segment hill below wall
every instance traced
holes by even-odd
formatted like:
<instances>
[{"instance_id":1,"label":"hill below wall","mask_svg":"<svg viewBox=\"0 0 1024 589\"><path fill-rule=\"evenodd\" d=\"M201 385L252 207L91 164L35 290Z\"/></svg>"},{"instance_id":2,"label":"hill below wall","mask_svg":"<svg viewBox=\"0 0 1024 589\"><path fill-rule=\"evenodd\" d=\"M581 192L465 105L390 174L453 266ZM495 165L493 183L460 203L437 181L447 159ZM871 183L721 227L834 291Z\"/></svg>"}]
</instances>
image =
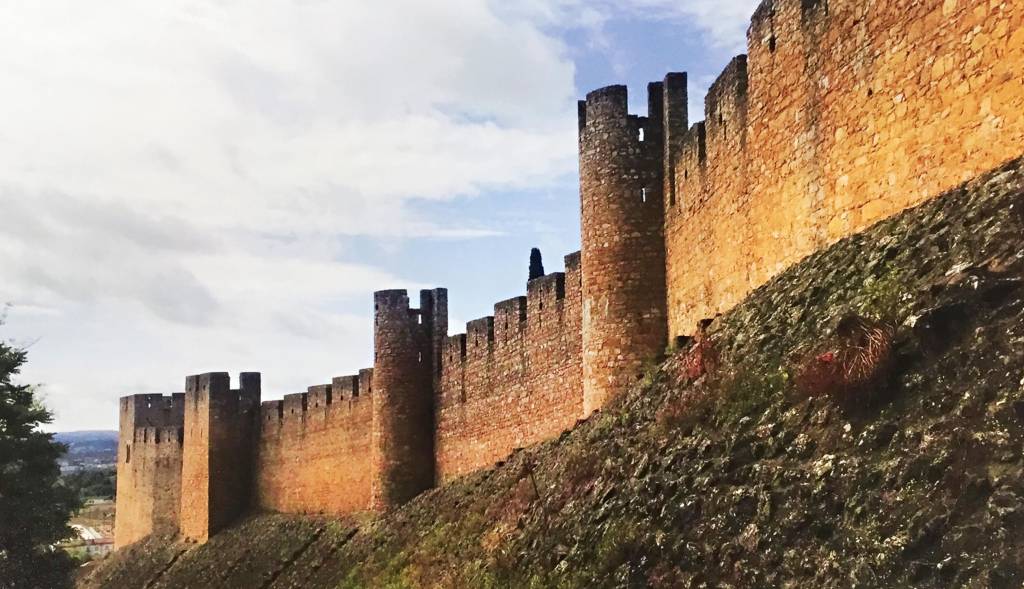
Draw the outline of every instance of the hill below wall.
<instances>
[{"instance_id":1,"label":"hill below wall","mask_svg":"<svg viewBox=\"0 0 1024 589\"><path fill-rule=\"evenodd\" d=\"M752 294L742 305L711 323L705 341L674 354L619 401L556 440L516 453L499 467L458 480L378 518L335 520L300 516L254 515L200 547L152 538L109 557L80 581L81 588L490 587L1020 587L1024 576L1024 166L1020 160L947 195L888 220L807 259ZM854 349L871 351L867 369L839 380L828 369ZM849 344L870 331L870 344Z\"/></svg>"}]
</instances>

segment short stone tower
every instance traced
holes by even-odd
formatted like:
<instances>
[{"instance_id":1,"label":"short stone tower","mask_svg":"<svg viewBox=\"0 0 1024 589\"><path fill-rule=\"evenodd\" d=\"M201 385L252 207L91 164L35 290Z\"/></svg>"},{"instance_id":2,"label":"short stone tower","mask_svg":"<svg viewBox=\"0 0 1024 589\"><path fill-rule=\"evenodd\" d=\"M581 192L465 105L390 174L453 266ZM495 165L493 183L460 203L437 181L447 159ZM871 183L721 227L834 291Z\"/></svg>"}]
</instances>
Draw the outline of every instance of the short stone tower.
<instances>
[{"instance_id":1,"label":"short stone tower","mask_svg":"<svg viewBox=\"0 0 1024 589\"><path fill-rule=\"evenodd\" d=\"M581 200L583 321L582 326L584 415L602 407L610 397L623 391L640 375L644 361L661 354L667 341L663 212L664 107L662 82L648 85L649 117L629 115L626 86L610 86L590 93L579 105L579 136Z\"/></svg>"},{"instance_id":2,"label":"short stone tower","mask_svg":"<svg viewBox=\"0 0 1024 589\"><path fill-rule=\"evenodd\" d=\"M373 396L373 411L371 473L371 509L382 510L402 504L435 484L433 424L433 399L436 382L440 375L441 345L447 334L447 291L442 289L420 291L420 309L411 309L406 290L388 290L375 293Z\"/></svg>"},{"instance_id":3,"label":"short stone tower","mask_svg":"<svg viewBox=\"0 0 1024 589\"><path fill-rule=\"evenodd\" d=\"M186 538L202 542L233 521L249 507L261 391L260 373L241 373L239 389L231 390L229 373L219 372L190 376L186 380L184 420L184 453L182 461L182 480L180 533Z\"/></svg>"}]
</instances>

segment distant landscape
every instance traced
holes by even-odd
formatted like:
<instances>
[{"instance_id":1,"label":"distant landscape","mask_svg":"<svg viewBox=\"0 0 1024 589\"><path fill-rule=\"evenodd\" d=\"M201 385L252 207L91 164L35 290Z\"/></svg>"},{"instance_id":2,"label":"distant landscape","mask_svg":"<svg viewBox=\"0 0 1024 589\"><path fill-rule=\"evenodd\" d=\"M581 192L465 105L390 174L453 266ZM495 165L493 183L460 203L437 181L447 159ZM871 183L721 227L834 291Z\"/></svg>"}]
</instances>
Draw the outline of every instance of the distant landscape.
<instances>
[{"instance_id":1,"label":"distant landscape","mask_svg":"<svg viewBox=\"0 0 1024 589\"><path fill-rule=\"evenodd\" d=\"M55 434L55 440L68 445L68 452L59 462L63 473L87 470L102 469L116 467L118 432L114 431L75 431Z\"/></svg>"},{"instance_id":2,"label":"distant landscape","mask_svg":"<svg viewBox=\"0 0 1024 589\"><path fill-rule=\"evenodd\" d=\"M80 537L63 544L64 549L82 563L112 550L116 486L116 464L118 435L116 431L91 430L55 433L55 439L68 447L68 451L59 461L63 484L76 490L84 506L69 521L78 531Z\"/></svg>"},{"instance_id":3,"label":"distant landscape","mask_svg":"<svg viewBox=\"0 0 1024 589\"><path fill-rule=\"evenodd\" d=\"M83 501L106 501L114 499L116 487L116 463L118 436L117 431L75 431L55 434L56 440L68 446L68 452L58 461L61 469L62 479L66 485L76 489Z\"/></svg>"}]
</instances>

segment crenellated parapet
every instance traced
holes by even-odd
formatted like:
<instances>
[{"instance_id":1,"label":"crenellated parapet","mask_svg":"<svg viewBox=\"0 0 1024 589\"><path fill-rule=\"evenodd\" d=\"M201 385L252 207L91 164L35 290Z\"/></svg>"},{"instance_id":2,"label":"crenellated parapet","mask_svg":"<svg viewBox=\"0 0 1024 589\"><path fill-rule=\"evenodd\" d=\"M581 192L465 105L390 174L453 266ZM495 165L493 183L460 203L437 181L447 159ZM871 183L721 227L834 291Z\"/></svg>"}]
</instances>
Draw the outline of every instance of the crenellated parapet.
<instances>
[{"instance_id":1,"label":"crenellated parapet","mask_svg":"<svg viewBox=\"0 0 1024 589\"><path fill-rule=\"evenodd\" d=\"M754 13L747 35L747 54L733 59L711 87L706 98L703 123L690 128L675 159L666 151L667 199L665 210L666 289L669 335L689 335L698 321L729 309L750 292L802 258L891 215L941 193L1020 154L1024 130L1024 97L1014 65L1024 58L1024 5L966 0L958 2L892 2L869 6L848 0L765 0Z\"/></svg>"},{"instance_id":2,"label":"crenellated parapet","mask_svg":"<svg viewBox=\"0 0 1024 589\"><path fill-rule=\"evenodd\" d=\"M312 385L303 393L285 394L281 400L264 401L260 406L261 438L272 438L281 436L284 430L307 431L333 428L340 422L347 421L349 415L361 405L371 404L372 387L369 382L372 377L372 370L366 369L363 376L357 375L334 377L331 384Z\"/></svg>"},{"instance_id":3,"label":"crenellated parapet","mask_svg":"<svg viewBox=\"0 0 1024 589\"><path fill-rule=\"evenodd\" d=\"M625 86L611 86L590 92L578 105L581 251L564 257L564 272L545 273L539 250L531 251L526 293L494 304L494 314L467 322L464 333L449 335L446 289L422 290L414 301L405 290L384 290L374 294L374 366L261 404L260 374L244 372L233 390L226 372L188 377L185 393L121 398L116 538L120 546L155 532L174 532L200 542L249 508L296 513L344 514L393 508L432 486L498 462L516 449L556 436L636 383L646 362L657 359L669 342L682 338L806 255L1022 154L1024 142L1024 3L975 1L862 3L851 0L764 0L754 14L747 35L747 54L732 59L708 90L702 115L688 112L687 74L674 72L647 87L647 114L631 114Z\"/></svg>"},{"instance_id":4,"label":"crenellated parapet","mask_svg":"<svg viewBox=\"0 0 1024 589\"><path fill-rule=\"evenodd\" d=\"M334 377L330 384L310 385L305 393L288 394L281 400L262 403L255 478L255 506L260 509L292 513L318 513L343 514L368 510L370 506L370 448L372 413L372 369L364 369L358 374Z\"/></svg>"},{"instance_id":5,"label":"crenellated parapet","mask_svg":"<svg viewBox=\"0 0 1024 589\"><path fill-rule=\"evenodd\" d=\"M580 256L578 252L565 257L565 271L537 276L527 282L527 294L495 303L493 315L469 321L465 332L447 337L442 351L443 367L440 385L435 394L435 461L438 481L443 481L499 461L515 449L552 437L575 423L582 413L582 372L580 352L581 293Z\"/></svg>"}]
</instances>

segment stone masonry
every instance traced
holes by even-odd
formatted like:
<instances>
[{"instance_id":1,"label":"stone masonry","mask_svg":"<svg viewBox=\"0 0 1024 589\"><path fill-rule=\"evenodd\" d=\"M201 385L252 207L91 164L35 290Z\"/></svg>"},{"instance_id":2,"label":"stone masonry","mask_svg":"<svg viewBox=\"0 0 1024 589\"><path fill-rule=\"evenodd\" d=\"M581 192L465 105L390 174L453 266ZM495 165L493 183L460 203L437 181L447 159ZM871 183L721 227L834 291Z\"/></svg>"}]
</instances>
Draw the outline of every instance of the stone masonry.
<instances>
[{"instance_id":1,"label":"stone masonry","mask_svg":"<svg viewBox=\"0 0 1024 589\"><path fill-rule=\"evenodd\" d=\"M633 384L675 338L692 334L698 323L724 312L781 271L827 245L1024 154L1024 3L1013 0L765 0L754 14L748 33L748 53L732 60L706 94L704 120L689 124L686 73L673 73L647 87L647 116L629 115L626 87L612 86L591 92L579 105L581 251L565 257L565 271L545 274L536 253L524 295L495 304L494 315L470 321L462 334L448 335L447 290L423 290L414 309L406 291L382 290L374 296L374 367L262 404L259 373L243 373L235 390L224 372L188 377L185 394L132 396L121 398L116 540L120 547L153 533L175 533L202 543L247 510L339 514L389 509L440 483L499 462L517 449L557 436Z\"/></svg>"}]
</instances>

